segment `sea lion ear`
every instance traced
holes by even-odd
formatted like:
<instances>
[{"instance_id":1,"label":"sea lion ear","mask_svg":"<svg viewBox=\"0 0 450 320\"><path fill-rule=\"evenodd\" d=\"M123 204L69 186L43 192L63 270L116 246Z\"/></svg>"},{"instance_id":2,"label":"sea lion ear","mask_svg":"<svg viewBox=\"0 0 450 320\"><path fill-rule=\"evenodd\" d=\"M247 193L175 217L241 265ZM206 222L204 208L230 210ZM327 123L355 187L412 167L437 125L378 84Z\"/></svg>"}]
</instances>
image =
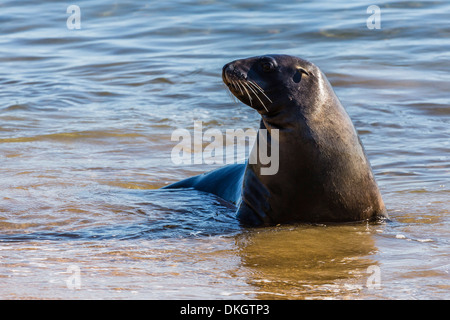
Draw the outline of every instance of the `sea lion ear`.
<instances>
[{"instance_id":1,"label":"sea lion ear","mask_svg":"<svg viewBox=\"0 0 450 320\"><path fill-rule=\"evenodd\" d=\"M304 74L305 74L309 76L309 73L304 69L300 67L298 67L297 66L296 71L294 75L293 80L295 83L299 83L301 79L303 73Z\"/></svg>"}]
</instances>

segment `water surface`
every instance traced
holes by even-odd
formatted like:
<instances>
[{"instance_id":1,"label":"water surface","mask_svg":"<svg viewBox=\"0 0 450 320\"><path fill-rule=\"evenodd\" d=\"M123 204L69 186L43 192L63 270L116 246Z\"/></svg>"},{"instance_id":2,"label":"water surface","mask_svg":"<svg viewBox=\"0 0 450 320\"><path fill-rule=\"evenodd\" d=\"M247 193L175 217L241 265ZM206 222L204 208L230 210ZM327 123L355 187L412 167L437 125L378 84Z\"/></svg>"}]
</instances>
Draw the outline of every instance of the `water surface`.
<instances>
[{"instance_id":1,"label":"water surface","mask_svg":"<svg viewBox=\"0 0 450 320\"><path fill-rule=\"evenodd\" d=\"M376 3L381 9L381 29L367 29L367 1L354 1L350 3L291 1L264 3L252 1L77 1L81 11L81 29L69 30L66 25L68 4L57 1L3 1L0 5L0 160L0 297L4 299L432 299L449 299L449 186L450 114L449 101L450 63L450 5L445 1L383 1ZM323 70L352 119L365 146L392 220L385 224L307 225L279 226L261 229L244 229L233 219L234 208L214 196L195 191L157 190L162 185L221 166L217 164L175 165L169 158L175 144L170 137L175 128L193 129L194 121L202 121L204 129L245 129L258 127L258 114L230 98L221 80L221 67L231 60L267 53L287 53L311 60ZM79 270L80 289L73 288L68 281L74 277L73 270ZM238 145L239 157L245 157L246 149Z\"/></svg>"}]
</instances>

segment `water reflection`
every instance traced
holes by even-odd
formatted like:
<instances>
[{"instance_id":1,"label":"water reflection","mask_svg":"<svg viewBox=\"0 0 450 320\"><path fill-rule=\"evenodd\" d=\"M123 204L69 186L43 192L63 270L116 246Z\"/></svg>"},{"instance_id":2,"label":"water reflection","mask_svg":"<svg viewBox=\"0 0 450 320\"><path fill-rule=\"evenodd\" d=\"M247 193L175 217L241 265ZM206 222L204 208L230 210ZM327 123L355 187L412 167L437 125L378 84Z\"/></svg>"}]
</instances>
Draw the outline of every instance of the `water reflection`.
<instances>
[{"instance_id":1,"label":"water reflection","mask_svg":"<svg viewBox=\"0 0 450 320\"><path fill-rule=\"evenodd\" d=\"M373 237L374 229L383 225L350 224L352 225L310 225L282 226L264 229L255 229L237 236L237 241L242 264L248 277L248 283L257 288L254 293L258 299L297 299L334 297L338 298L357 297L362 290L366 290L367 270L369 266L379 264L369 256L377 251Z\"/></svg>"}]
</instances>

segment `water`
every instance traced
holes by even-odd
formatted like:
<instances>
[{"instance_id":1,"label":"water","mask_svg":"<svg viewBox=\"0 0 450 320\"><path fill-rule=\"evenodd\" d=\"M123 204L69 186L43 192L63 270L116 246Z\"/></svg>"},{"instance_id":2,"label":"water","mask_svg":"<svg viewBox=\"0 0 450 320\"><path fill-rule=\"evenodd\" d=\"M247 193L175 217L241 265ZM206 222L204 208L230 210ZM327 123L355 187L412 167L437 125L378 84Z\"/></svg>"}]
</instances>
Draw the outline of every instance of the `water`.
<instances>
[{"instance_id":1,"label":"water","mask_svg":"<svg viewBox=\"0 0 450 320\"><path fill-rule=\"evenodd\" d=\"M354 1L347 5L334 2L182 1L76 1L81 10L81 29L69 30L66 25L68 4L55 1L3 1L0 5L0 262L0 298L5 299L336 299L449 299L449 290L449 157L450 5L445 1ZM258 114L246 106L233 102L221 81L221 67L231 60L267 53L291 54L313 61L324 71L353 120L366 149L393 222L383 224L309 225L280 226L261 229L244 229L233 219L233 208L213 196L197 192L156 190L162 185L221 166L204 164L177 166L169 160L174 145L170 135L177 128L193 129L194 121L202 121L204 130L258 128ZM375 4L381 8L381 29L367 29L367 6ZM240 157L245 156L245 148L239 146Z\"/></svg>"}]
</instances>

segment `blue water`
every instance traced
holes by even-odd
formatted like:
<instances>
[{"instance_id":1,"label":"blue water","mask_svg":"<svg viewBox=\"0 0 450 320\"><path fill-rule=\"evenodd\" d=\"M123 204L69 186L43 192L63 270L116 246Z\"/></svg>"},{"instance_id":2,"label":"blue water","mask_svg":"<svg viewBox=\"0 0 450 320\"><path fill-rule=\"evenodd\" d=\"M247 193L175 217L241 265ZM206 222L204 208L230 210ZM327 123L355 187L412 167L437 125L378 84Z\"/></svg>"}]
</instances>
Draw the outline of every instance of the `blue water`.
<instances>
[{"instance_id":1,"label":"blue water","mask_svg":"<svg viewBox=\"0 0 450 320\"><path fill-rule=\"evenodd\" d=\"M0 299L51 298L138 298L337 299L449 299L449 215L450 191L449 161L450 5L447 1L354 1L350 3L290 1L264 3L254 1L79 1L73 3L54 1L3 1L0 5L0 245ZM171 135L175 129L193 130L194 121L202 121L204 129L257 129L259 116L250 108L231 99L221 80L221 67L231 60L268 53L291 54L312 61L324 71L351 117L367 151L392 222L381 225L316 226L298 225L253 230L241 228L232 216L235 209L211 195L182 191L162 192L156 189L174 181L215 168L218 164L175 165L171 160ZM381 29L368 29L369 5L377 5L381 11ZM67 284L69 265L81 269L81 288L73 291ZM80 6L80 29L69 29L67 8L73 4ZM380 267L381 285L375 289L367 285L369 266ZM238 146L239 157L245 157L246 148Z\"/></svg>"}]
</instances>

